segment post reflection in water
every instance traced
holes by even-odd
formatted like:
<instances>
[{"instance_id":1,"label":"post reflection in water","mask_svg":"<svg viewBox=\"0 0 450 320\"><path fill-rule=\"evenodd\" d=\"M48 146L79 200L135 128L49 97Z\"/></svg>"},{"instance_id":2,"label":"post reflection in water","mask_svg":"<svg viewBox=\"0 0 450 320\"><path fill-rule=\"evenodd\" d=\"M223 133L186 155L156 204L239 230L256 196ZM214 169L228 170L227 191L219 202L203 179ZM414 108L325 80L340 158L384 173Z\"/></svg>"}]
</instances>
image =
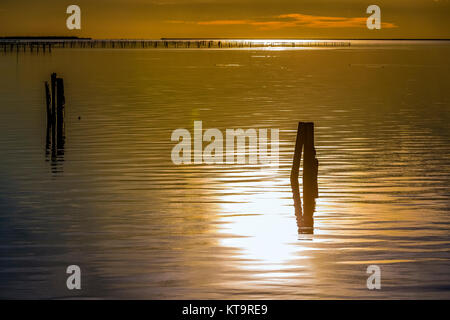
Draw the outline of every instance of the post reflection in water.
<instances>
[{"instance_id":1,"label":"post reflection in water","mask_svg":"<svg viewBox=\"0 0 450 320\"><path fill-rule=\"evenodd\" d=\"M314 197L310 197L304 198L303 209L302 208L302 202L300 196L299 186L298 179L291 179L291 186L293 195L295 211L296 218L297 222L298 232L300 234L314 234L314 215L316 203Z\"/></svg>"},{"instance_id":2,"label":"post reflection in water","mask_svg":"<svg viewBox=\"0 0 450 320\"><path fill-rule=\"evenodd\" d=\"M57 173L63 171L62 166L63 161L64 163L64 151L65 153L64 144L65 136L63 135L59 137L59 141L56 143L52 143L52 137L55 135L51 132L55 130L50 123L47 123L46 136L46 161L51 161L51 167L52 173Z\"/></svg>"}]
</instances>

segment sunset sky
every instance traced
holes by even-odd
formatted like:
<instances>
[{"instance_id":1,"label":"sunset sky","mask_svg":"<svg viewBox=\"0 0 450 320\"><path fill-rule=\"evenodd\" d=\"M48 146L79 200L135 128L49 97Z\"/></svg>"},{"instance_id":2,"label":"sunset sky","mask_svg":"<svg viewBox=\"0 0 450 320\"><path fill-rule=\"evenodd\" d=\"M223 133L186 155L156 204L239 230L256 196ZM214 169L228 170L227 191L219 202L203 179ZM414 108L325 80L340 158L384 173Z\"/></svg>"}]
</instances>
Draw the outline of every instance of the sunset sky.
<instances>
[{"instance_id":1,"label":"sunset sky","mask_svg":"<svg viewBox=\"0 0 450 320\"><path fill-rule=\"evenodd\" d=\"M59 0L0 0L0 36L20 36L29 35L38 36L53 35L78 36L98 38L141 38L186 37L244 38L450 38L450 0L392 0L388 1L340 0L108 0L75 0L71 1ZM66 29L66 7L72 4L80 5L82 13L82 29L73 31ZM381 9L382 30L368 30L365 24L367 7L373 4L379 5Z\"/></svg>"}]
</instances>

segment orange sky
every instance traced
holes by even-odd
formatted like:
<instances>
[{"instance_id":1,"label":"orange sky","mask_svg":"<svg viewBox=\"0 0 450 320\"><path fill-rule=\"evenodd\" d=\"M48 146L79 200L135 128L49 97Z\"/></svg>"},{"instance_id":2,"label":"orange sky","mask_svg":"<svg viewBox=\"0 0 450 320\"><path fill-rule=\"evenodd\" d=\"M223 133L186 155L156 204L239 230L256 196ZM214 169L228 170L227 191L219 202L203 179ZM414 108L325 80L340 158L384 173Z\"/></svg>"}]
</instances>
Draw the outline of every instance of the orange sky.
<instances>
[{"instance_id":1,"label":"orange sky","mask_svg":"<svg viewBox=\"0 0 450 320\"><path fill-rule=\"evenodd\" d=\"M379 1L345 0L72 0L0 0L0 36L27 35L41 36L46 35L72 35L97 38L149 38L174 37L268 38L450 38L450 0L401 0ZM66 28L66 7L72 4L80 5L82 12L82 29L78 31L71 31ZM367 30L365 23L367 17L366 8L374 3L381 6L382 30Z\"/></svg>"}]
</instances>

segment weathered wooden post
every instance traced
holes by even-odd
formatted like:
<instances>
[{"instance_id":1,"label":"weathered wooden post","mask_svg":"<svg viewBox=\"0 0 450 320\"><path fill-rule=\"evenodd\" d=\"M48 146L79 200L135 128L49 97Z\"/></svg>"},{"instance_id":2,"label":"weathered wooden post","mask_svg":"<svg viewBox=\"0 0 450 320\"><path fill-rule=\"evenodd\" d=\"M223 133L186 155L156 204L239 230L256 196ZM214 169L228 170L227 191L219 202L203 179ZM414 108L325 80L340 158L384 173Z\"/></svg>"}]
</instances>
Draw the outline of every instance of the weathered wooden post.
<instances>
[{"instance_id":1,"label":"weathered wooden post","mask_svg":"<svg viewBox=\"0 0 450 320\"><path fill-rule=\"evenodd\" d=\"M49 85L47 81L45 81L45 86L46 102L47 120L48 123L51 123L52 119L51 108L51 98Z\"/></svg>"},{"instance_id":2,"label":"weathered wooden post","mask_svg":"<svg viewBox=\"0 0 450 320\"><path fill-rule=\"evenodd\" d=\"M313 216L315 209L315 200L318 196L317 180L318 168L318 162L315 156L314 139L314 124L299 122L298 127L293 162L290 178L294 201L295 211L299 233L312 233L314 221ZM302 149L304 149L303 170L303 209L302 211L298 179L300 164L302 156Z\"/></svg>"},{"instance_id":3,"label":"weathered wooden post","mask_svg":"<svg viewBox=\"0 0 450 320\"><path fill-rule=\"evenodd\" d=\"M65 122L64 118L65 114L65 106L64 83L63 78L57 78L56 73L51 73L51 84L45 82L46 107L47 115L47 125L46 148L46 154L49 155L50 144L51 148L52 161L56 160L57 156L64 155L65 135ZM50 129L51 131L51 140L50 137Z\"/></svg>"},{"instance_id":4,"label":"weathered wooden post","mask_svg":"<svg viewBox=\"0 0 450 320\"><path fill-rule=\"evenodd\" d=\"M318 197L317 179L318 167L318 162L315 156L316 154L314 146L314 123L305 123L304 136L304 150L303 173L303 195L304 199L314 199Z\"/></svg>"},{"instance_id":5,"label":"weathered wooden post","mask_svg":"<svg viewBox=\"0 0 450 320\"><path fill-rule=\"evenodd\" d=\"M299 184L298 180L302 151L303 146L304 142L304 125L301 121L298 125L295 148L291 173L290 177L294 203L295 213L296 218L297 222L298 232L302 233L303 220L302 207Z\"/></svg>"},{"instance_id":6,"label":"weathered wooden post","mask_svg":"<svg viewBox=\"0 0 450 320\"><path fill-rule=\"evenodd\" d=\"M294 179L298 179L299 173L300 163L302 154L302 150L304 142L304 123L299 121L298 126L296 140L294 155L292 168L291 171L291 180Z\"/></svg>"},{"instance_id":7,"label":"weathered wooden post","mask_svg":"<svg viewBox=\"0 0 450 320\"><path fill-rule=\"evenodd\" d=\"M314 221L313 216L315 209L315 200L318 196L317 178L318 170L318 162L316 158L316 152L314 146L314 123L306 123L305 132L304 157L303 168L303 222L305 227L313 228Z\"/></svg>"},{"instance_id":8,"label":"weathered wooden post","mask_svg":"<svg viewBox=\"0 0 450 320\"><path fill-rule=\"evenodd\" d=\"M62 78L57 78L56 80L57 94L57 146L58 150L62 150L64 147L65 138L64 133L64 107L65 103L64 88L64 83Z\"/></svg>"},{"instance_id":9,"label":"weathered wooden post","mask_svg":"<svg viewBox=\"0 0 450 320\"><path fill-rule=\"evenodd\" d=\"M52 97L51 101L52 109L52 156L55 157L56 155L56 104L56 77L57 77L56 73L52 73L51 76L51 85Z\"/></svg>"},{"instance_id":10,"label":"weathered wooden post","mask_svg":"<svg viewBox=\"0 0 450 320\"><path fill-rule=\"evenodd\" d=\"M57 77L56 73L52 73L51 76L51 89L52 95L51 99L52 111L52 123L55 124L56 122L56 81Z\"/></svg>"},{"instance_id":11,"label":"weathered wooden post","mask_svg":"<svg viewBox=\"0 0 450 320\"><path fill-rule=\"evenodd\" d=\"M49 85L47 81L45 83L46 107L47 116L46 135L46 155L48 155L51 143L50 137L51 125L52 121L51 106L51 98Z\"/></svg>"}]
</instances>

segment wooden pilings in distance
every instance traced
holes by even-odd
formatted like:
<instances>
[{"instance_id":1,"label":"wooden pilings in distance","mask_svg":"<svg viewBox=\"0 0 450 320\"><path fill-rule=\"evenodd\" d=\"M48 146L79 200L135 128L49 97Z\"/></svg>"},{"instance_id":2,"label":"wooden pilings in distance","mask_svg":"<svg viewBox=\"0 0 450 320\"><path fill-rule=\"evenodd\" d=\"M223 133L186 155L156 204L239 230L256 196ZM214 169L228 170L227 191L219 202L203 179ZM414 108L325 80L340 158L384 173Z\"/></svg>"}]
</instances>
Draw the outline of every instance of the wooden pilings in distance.
<instances>
[{"instance_id":1,"label":"wooden pilings in distance","mask_svg":"<svg viewBox=\"0 0 450 320\"><path fill-rule=\"evenodd\" d=\"M64 83L62 78L57 78L56 73L51 73L51 83L45 82L46 107L47 115L47 127L46 150L48 155L51 146L52 159L59 155L64 155L65 133L65 106Z\"/></svg>"},{"instance_id":2,"label":"wooden pilings in distance","mask_svg":"<svg viewBox=\"0 0 450 320\"><path fill-rule=\"evenodd\" d=\"M309 122L299 122L298 127L293 161L290 178L294 201L295 212L297 219L299 233L313 233L313 216L315 209L315 200L318 196L318 184L317 180L318 174L318 162L314 145L314 124ZM300 197L299 182L298 182L301 159L303 153L303 180L302 184L303 190L303 211L302 208L302 202Z\"/></svg>"},{"instance_id":3,"label":"wooden pilings in distance","mask_svg":"<svg viewBox=\"0 0 450 320\"><path fill-rule=\"evenodd\" d=\"M179 39L164 38L151 40L147 39L65 39L43 40L24 39L6 40L0 40L0 52L38 52L42 51L43 53L52 52L52 48L62 49L63 48L123 48L141 48L139 49L152 48L247 48L270 47L347 47L351 45L351 41L339 40L330 41L318 40L251 40L229 39Z\"/></svg>"},{"instance_id":4,"label":"wooden pilings in distance","mask_svg":"<svg viewBox=\"0 0 450 320\"><path fill-rule=\"evenodd\" d=\"M16 52L16 53L29 51L30 52L34 52L38 53L41 51L44 53L48 52L51 53L53 47L59 45L59 43L55 42L34 41L16 40L0 40L0 52Z\"/></svg>"}]
</instances>

